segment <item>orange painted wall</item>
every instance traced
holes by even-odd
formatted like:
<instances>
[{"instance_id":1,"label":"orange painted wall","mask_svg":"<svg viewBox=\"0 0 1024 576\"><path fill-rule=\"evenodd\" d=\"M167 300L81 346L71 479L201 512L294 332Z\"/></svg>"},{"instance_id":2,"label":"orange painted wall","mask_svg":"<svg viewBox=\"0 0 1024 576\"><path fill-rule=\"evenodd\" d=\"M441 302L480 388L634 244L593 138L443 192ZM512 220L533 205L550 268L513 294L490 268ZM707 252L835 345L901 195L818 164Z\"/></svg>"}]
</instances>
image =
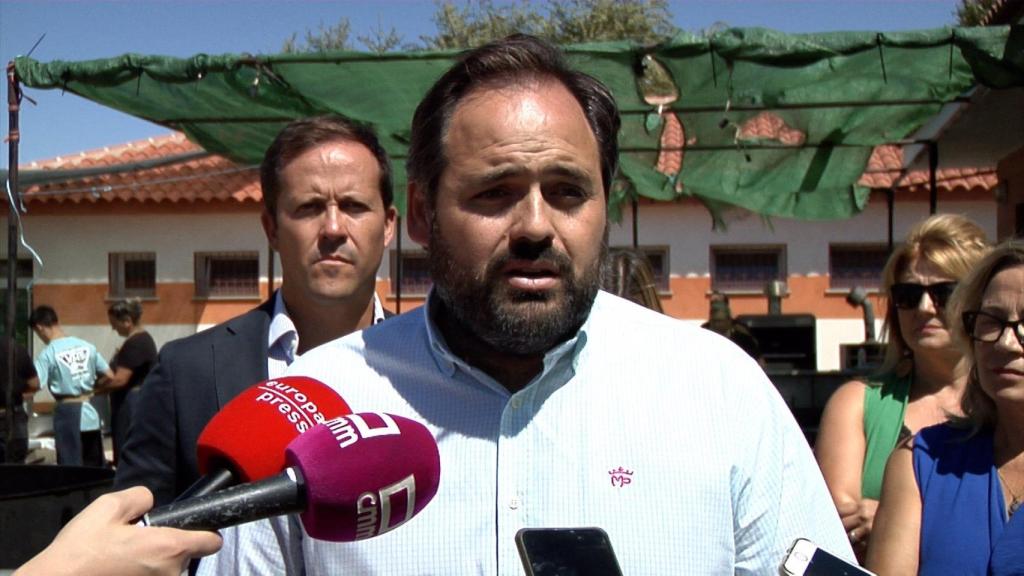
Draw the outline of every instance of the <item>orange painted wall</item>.
<instances>
[{"instance_id":1,"label":"orange painted wall","mask_svg":"<svg viewBox=\"0 0 1024 576\"><path fill-rule=\"evenodd\" d=\"M147 299L143 301L146 324L157 325L177 324L210 325L219 323L239 315L255 307L267 297L267 282L261 283L260 297L244 298L194 299L194 284L186 283L162 283L157 285L155 299ZM106 311L112 300L107 298L107 284L38 284L33 286L33 306L45 304L54 307L63 324L76 325L104 325L108 322ZM394 298L390 296L390 281L378 280L376 290L385 308L396 311L397 307ZM422 304L424 298L402 298L401 311L408 311Z\"/></svg>"},{"instance_id":2,"label":"orange painted wall","mask_svg":"<svg viewBox=\"0 0 1024 576\"><path fill-rule=\"evenodd\" d=\"M839 319L862 318L861 308L855 308L846 302L846 291L829 292L829 276L808 277L790 276L787 281L789 294L782 299L782 313L809 313L818 318ZM709 312L708 298L711 288L710 277L672 277L670 283L672 295L662 297L662 304L666 313L677 318L692 320L706 320ZM742 294L730 294L730 308L734 316L742 314L766 314L768 310L768 298L761 294ZM869 296L876 312L882 309L883 299L875 293Z\"/></svg>"},{"instance_id":3,"label":"orange painted wall","mask_svg":"<svg viewBox=\"0 0 1024 576\"><path fill-rule=\"evenodd\" d=\"M144 301L146 324L210 325L219 323L248 311L266 298L267 284L261 284L261 297L207 300L193 298L194 288L193 283L162 283L157 286L157 298ZM106 310L111 301L107 299L107 286L103 284L46 284L33 286L33 305L48 304L56 309L63 323L75 325L107 324ZM782 300L782 313L809 313L819 318L839 319L860 318L862 311L845 303L846 291L828 292L828 276L812 277L791 276L788 280L789 295ZM708 314L708 297L711 288L710 277L671 277L671 295L662 295L662 304L666 313L676 318L704 321ZM730 305L733 315L768 313L768 299L760 294L730 294ZM424 304L423 296L403 297L400 305L391 293L390 280L377 281L377 292L385 308L393 311L407 312ZM870 298L878 315L884 299L873 293Z\"/></svg>"},{"instance_id":4,"label":"orange painted wall","mask_svg":"<svg viewBox=\"0 0 1024 576\"><path fill-rule=\"evenodd\" d=\"M829 276L805 277L792 275L787 281L789 293L782 301L782 313L810 313L819 318L836 319L862 319L861 308L855 308L846 302L846 291L829 291ZM670 280L670 294L662 295L661 300L664 311L669 315L681 319L702 321L707 319L709 308L708 299L711 289L710 277L674 277ZM768 298L761 294L741 294L730 294L730 307L733 315L748 314L766 314L768 310ZM390 281L384 280L378 282L378 292L385 306L393 311L398 309L394 297L390 295ZM407 312L423 304L423 297L402 297L401 312ZM883 310L884 298L875 293L868 296L876 312Z\"/></svg>"},{"instance_id":5,"label":"orange painted wall","mask_svg":"<svg viewBox=\"0 0 1024 576\"><path fill-rule=\"evenodd\" d=\"M193 324L198 325L215 324L245 312L262 302L262 298L240 298L208 300L194 298L194 285L190 283L161 283L156 286L156 298L143 300L145 320L147 324ZM107 324L107 308L112 301L107 298L107 284L51 284L53 285L33 285L33 305L47 304L54 307L63 324L91 325L89 324ZM261 285L261 294L266 295L266 284Z\"/></svg>"}]
</instances>

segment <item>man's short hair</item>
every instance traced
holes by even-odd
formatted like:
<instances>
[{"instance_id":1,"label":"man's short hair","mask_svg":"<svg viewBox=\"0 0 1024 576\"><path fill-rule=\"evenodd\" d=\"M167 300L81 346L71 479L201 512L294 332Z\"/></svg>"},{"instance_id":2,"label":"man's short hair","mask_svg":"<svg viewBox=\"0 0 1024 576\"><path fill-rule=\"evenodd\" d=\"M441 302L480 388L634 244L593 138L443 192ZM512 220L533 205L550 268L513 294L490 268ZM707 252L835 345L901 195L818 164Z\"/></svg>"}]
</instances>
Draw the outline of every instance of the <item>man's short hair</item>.
<instances>
[{"instance_id":1,"label":"man's short hair","mask_svg":"<svg viewBox=\"0 0 1024 576\"><path fill-rule=\"evenodd\" d=\"M335 142L354 142L365 146L376 158L380 172L379 191L385 208L391 207L393 202L393 187L391 165L387 154L381 145L374 131L369 127L339 115L323 115L294 121L285 126L270 145L265 153L260 169L261 186L264 205L266 209L272 216L276 216L277 201L280 191L280 174L292 160L308 151L325 144Z\"/></svg>"},{"instance_id":2,"label":"man's short hair","mask_svg":"<svg viewBox=\"0 0 1024 576\"><path fill-rule=\"evenodd\" d=\"M454 64L429 90L416 109L412 123L407 169L409 179L425 187L429 205L434 206L440 176L447 164L443 144L446 130L456 107L466 96L479 87L501 88L525 81L554 80L562 84L579 103L598 144L605 195L610 193L618 162L618 146L617 135L620 125L620 118L614 98L608 89L592 76L571 69L558 48L538 38L520 33L506 38L466 52Z\"/></svg>"},{"instance_id":3,"label":"man's short hair","mask_svg":"<svg viewBox=\"0 0 1024 576\"><path fill-rule=\"evenodd\" d=\"M31 313L28 320L29 327L34 329L38 326L51 327L58 324L59 322L56 312L51 306L45 305L39 305Z\"/></svg>"}]
</instances>

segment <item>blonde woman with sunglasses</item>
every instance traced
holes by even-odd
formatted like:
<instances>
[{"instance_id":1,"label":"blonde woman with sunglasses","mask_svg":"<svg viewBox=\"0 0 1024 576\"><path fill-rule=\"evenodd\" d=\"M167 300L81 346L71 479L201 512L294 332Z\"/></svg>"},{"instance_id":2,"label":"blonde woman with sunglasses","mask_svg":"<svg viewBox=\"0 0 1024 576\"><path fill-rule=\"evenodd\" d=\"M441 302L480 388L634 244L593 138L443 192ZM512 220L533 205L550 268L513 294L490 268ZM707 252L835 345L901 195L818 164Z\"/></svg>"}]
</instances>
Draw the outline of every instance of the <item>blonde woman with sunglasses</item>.
<instances>
[{"instance_id":1,"label":"blonde woman with sunglasses","mask_svg":"<svg viewBox=\"0 0 1024 576\"><path fill-rule=\"evenodd\" d=\"M998 575L1024 574L1024 370L1024 243L1011 241L994 249L959 286L947 310L953 338L964 352L969 374L961 404L962 416L943 424L927 427L895 449L887 464L881 503L867 560L869 569L883 575Z\"/></svg>"},{"instance_id":2,"label":"blonde woman with sunglasses","mask_svg":"<svg viewBox=\"0 0 1024 576\"><path fill-rule=\"evenodd\" d=\"M951 415L960 415L960 400L966 385L967 372L960 352L954 347L943 311L956 285L990 249L984 233L978 225L963 216L944 214L929 217L916 225L889 259L883 272L883 290L888 302L883 331L888 341L885 359L879 374L872 378L844 383L830 398L823 413L814 452L856 554L864 559L880 494L886 460L899 441L922 428L945 421Z\"/></svg>"}]
</instances>

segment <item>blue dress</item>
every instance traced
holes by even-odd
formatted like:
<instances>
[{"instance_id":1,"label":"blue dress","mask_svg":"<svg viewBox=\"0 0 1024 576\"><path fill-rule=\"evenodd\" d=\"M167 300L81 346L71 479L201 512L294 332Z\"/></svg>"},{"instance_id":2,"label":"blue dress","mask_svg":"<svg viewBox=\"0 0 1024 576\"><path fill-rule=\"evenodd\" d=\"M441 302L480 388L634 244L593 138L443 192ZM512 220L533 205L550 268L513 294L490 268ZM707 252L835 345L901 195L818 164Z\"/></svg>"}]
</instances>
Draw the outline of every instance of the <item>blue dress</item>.
<instances>
[{"instance_id":1,"label":"blue dress","mask_svg":"<svg viewBox=\"0 0 1024 576\"><path fill-rule=\"evenodd\" d=\"M954 575L1004 576L1011 574L1024 574L1024 513L1017 513L1008 521L1002 489L993 460L993 439L990 430L967 439L967 430L943 424L922 429L914 439L913 465L922 500L919 567L919 576Z\"/></svg>"}]
</instances>

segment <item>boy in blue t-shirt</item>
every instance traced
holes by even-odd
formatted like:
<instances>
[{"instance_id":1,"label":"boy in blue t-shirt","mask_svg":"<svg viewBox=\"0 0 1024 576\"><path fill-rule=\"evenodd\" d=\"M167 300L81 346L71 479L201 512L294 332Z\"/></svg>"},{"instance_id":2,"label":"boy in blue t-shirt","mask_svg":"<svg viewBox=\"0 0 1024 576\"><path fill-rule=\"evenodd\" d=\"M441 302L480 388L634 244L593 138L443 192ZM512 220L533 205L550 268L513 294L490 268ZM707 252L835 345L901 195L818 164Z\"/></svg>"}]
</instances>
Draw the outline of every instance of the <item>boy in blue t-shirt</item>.
<instances>
[{"instance_id":1,"label":"boy in blue t-shirt","mask_svg":"<svg viewBox=\"0 0 1024 576\"><path fill-rule=\"evenodd\" d=\"M112 377L109 366L93 345L79 338L66 335L60 326L56 313L52 307L43 305L34 309L29 318L29 325L36 334L48 346L34 359L41 386L47 387L57 402L53 418L57 463L64 465L82 465L105 466L99 415L89 402L95 382L99 379Z\"/></svg>"}]
</instances>

